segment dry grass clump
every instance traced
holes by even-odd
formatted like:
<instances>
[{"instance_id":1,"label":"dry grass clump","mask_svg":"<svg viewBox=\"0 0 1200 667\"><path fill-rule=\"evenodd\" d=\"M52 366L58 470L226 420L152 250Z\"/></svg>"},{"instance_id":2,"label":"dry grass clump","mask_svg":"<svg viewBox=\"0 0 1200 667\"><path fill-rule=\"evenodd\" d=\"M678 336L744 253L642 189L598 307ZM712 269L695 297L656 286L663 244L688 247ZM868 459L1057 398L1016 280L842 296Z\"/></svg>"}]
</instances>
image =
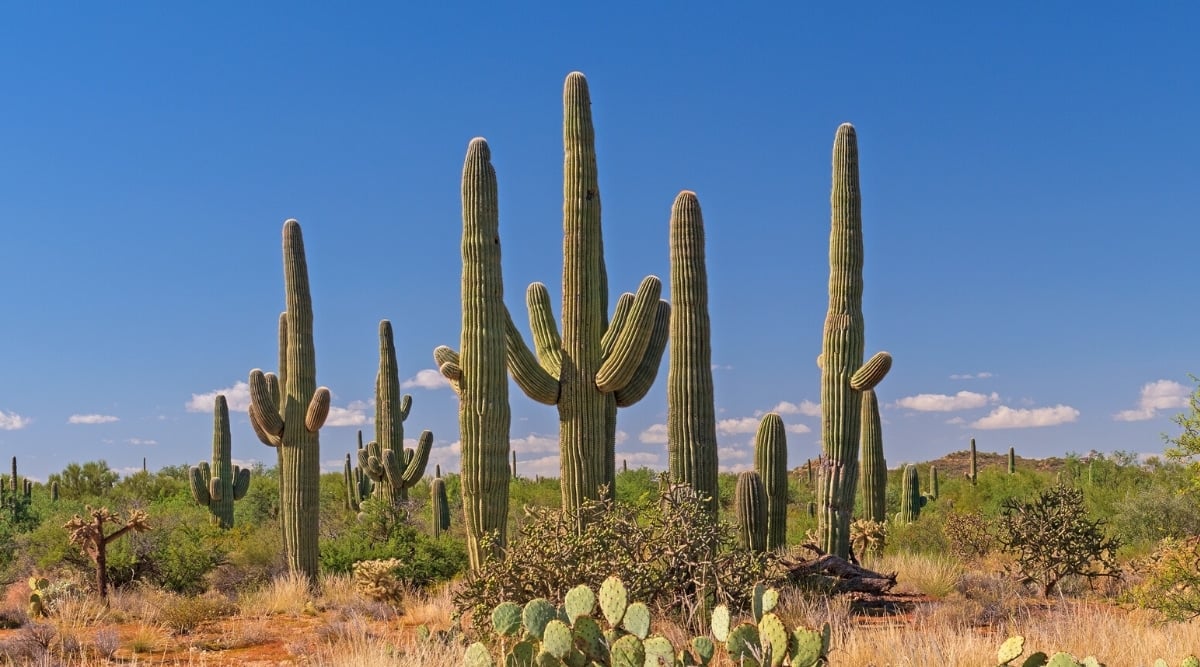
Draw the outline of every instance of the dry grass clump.
<instances>
[{"instance_id":1,"label":"dry grass clump","mask_svg":"<svg viewBox=\"0 0 1200 667\"><path fill-rule=\"evenodd\" d=\"M254 617L267 617L277 615L288 615L297 616L314 611L313 595L308 581L302 573L287 573L274 578L268 585L244 593L239 596L238 606L243 616Z\"/></svg>"},{"instance_id":2,"label":"dry grass clump","mask_svg":"<svg viewBox=\"0 0 1200 667\"><path fill-rule=\"evenodd\" d=\"M870 567L881 572L897 572L897 592L911 592L918 593L937 599L945 598L956 592L960 578L964 575L964 567L958 559L944 555L903 553L885 555L872 562Z\"/></svg>"}]
</instances>

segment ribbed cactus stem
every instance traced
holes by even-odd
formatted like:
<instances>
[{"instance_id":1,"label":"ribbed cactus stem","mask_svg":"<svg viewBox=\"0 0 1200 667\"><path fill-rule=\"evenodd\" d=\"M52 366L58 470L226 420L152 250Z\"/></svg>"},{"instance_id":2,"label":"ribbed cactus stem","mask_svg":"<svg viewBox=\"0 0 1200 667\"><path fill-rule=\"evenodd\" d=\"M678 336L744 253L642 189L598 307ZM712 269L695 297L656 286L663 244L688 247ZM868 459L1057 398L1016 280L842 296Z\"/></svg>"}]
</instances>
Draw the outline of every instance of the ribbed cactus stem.
<instances>
[{"instance_id":1,"label":"ribbed cactus stem","mask_svg":"<svg viewBox=\"0 0 1200 667\"><path fill-rule=\"evenodd\" d=\"M755 439L755 469L762 481L766 497L767 519L765 548L770 551L786 547L788 486L787 473L787 448L785 424L778 413L767 413L760 422Z\"/></svg>"},{"instance_id":2,"label":"ribbed cactus stem","mask_svg":"<svg viewBox=\"0 0 1200 667\"><path fill-rule=\"evenodd\" d=\"M921 507L924 503L924 499L921 495L917 468L913 465L906 465L903 471L901 481L900 511L897 516L897 522L903 524L911 523L917 520Z\"/></svg>"},{"instance_id":3,"label":"ribbed cactus stem","mask_svg":"<svg viewBox=\"0 0 1200 667\"><path fill-rule=\"evenodd\" d=\"M608 318L608 288L601 231L601 211L590 97L586 78L576 71L567 77L564 87L564 159L562 332L557 332L546 286L536 282L528 289L527 298L536 358L510 321L506 322L508 341L508 366L514 380L533 400L558 407L563 507L577 510L585 500L598 498L605 485L611 493L615 477L616 408L632 405L646 395L655 378L668 335L670 306L659 298L662 283L652 275L643 280L636 294L620 298L611 323Z\"/></svg>"},{"instance_id":4,"label":"ribbed cactus stem","mask_svg":"<svg viewBox=\"0 0 1200 667\"><path fill-rule=\"evenodd\" d=\"M670 350L668 372L667 436L670 474L675 483L687 483L709 500L707 507L714 518L717 512L717 496L718 448L712 374L710 322L709 318L704 224L698 199L693 192L684 191L677 196L672 207L669 228L671 298L673 302L669 330Z\"/></svg>"},{"instance_id":5,"label":"ribbed cactus stem","mask_svg":"<svg viewBox=\"0 0 1200 667\"><path fill-rule=\"evenodd\" d=\"M761 552L766 549L767 529L767 520L766 493L762 479L756 471L746 471L739 474L736 485L734 502L740 543L743 548L755 552Z\"/></svg>"},{"instance_id":6,"label":"ribbed cactus stem","mask_svg":"<svg viewBox=\"0 0 1200 667\"><path fill-rule=\"evenodd\" d=\"M358 511L358 505L359 499L357 493L357 482L355 478L351 461L351 455L347 454L345 459L343 473L343 478L346 494L345 508L349 511Z\"/></svg>"},{"instance_id":7,"label":"ribbed cactus stem","mask_svg":"<svg viewBox=\"0 0 1200 667\"><path fill-rule=\"evenodd\" d=\"M931 500L936 500L939 496L939 485L938 470L936 465L930 465L929 473L930 481L930 492L929 496Z\"/></svg>"},{"instance_id":8,"label":"ribbed cactus stem","mask_svg":"<svg viewBox=\"0 0 1200 667\"><path fill-rule=\"evenodd\" d=\"M231 464L231 435L229 414L225 395L218 394L214 400L214 413L212 459L211 464L204 462L190 468L189 475L191 491L194 499L198 504L208 507L213 523L223 529L233 528L234 522L234 501L243 498L248 489L250 481L250 471Z\"/></svg>"},{"instance_id":9,"label":"ribbed cactus stem","mask_svg":"<svg viewBox=\"0 0 1200 667\"><path fill-rule=\"evenodd\" d=\"M401 395L399 374L392 327L388 320L382 320L379 325L380 355L376 383L375 439L359 455L359 465L374 483L374 497L396 506L408 499L407 490L422 479L432 446L433 436L429 430L422 432L415 448L404 448L404 422L410 413L412 400L410 395Z\"/></svg>"},{"instance_id":10,"label":"ribbed cactus stem","mask_svg":"<svg viewBox=\"0 0 1200 667\"><path fill-rule=\"evenodd\" d=\"M59 482L56 480L51 482L50 487L51 501L55 502L59 500Z\"/></svg>"},{"instance_id":11,"label":"ribbed cactus stem","mask_svg":"<svg viewBox=\"0 0 1200 667\"><path fill-rule=\"evenodd\" d=\"M503 300L497 178L490 160L490 150L485 139L475 138L469 144L462 173L462 307L461 354L442 346L433 355L459 397L459 421L462 458L461 485L470 568L478 570L486 559L500 554L506 543L509 488L510 417L506 355L508 319ZM492 550L484 549L490 534Z\"/></svg>"},{"instance_id":12,"label":"ribbed cactus stem","mask_svg":"<svg viewBox=\"0 0 1200 667\"><path fill-rule=\"evenodd\" d=\"M872 389L862 392L861 455L861 482L863 498L863 514L865 519L876 522L887 521L886 497L887 471L883 447L881 421L877 397Z\"/></svg>"},{"instance_id":13,"label":"ribbed cactus stem","mask_svg":"<svg viewBox=\"0 0 1200 667\"><path fill-rule=\"evenodd\" d=\"M972 485L976 483L978 478L977 457L977 452L975 438L970 438L969 455L969 469L967 476Z\"/></svg>"},{"instance_id":14,"label":"ribbed cactus stem","mask_svg":"<svg viewBox=\"0 0 1200 667\"><path fill-rule=\"evenodd\" d=\"M838 128L834 143L831 203L829 305L824 327L821 357L822 467L818 489L818 533L821 548L827 553L846 559L850 551L850 527L858 478L862 391L873 388L890 368L891 356L881 352L864 364L864 327L862 309L863 275L863 247L857 140L853 125L843 124Z\"/></svg>"},{"instance_id":15,"label":"ribbed cactus stem","mask_svg":"<svg viewBox=\"0 0 1200 667\"><path fill-rule=\"evenodd\" d=\"M1015 450L1011 445L1008 454L1008 474L1015 474L1016 470L1016 463Z\"/></svg>"},{"instance_id":16,"label":"ribbed cactus stem","mask_svg":"<svg viewBox=\"0 0 1200 667\"><path fill-rule=\"evenodd\" d=\"M13 455L11 463L12 474L11 475L11 489L14 499L17 494L19 489L18 474L17 457Z\"/></svg>"},{"instance_id":17,"label":"ribbed cactus stem","mask_svg":"<svg viewBox=\"0 0 1200 667\"><path fill-rule=\"evenodd\" d=\"M517 459L516 452L512 450L511 455L511 474L512 478L517 479Z\"/></svg>"},{"instance_id":18,"label":"ribbed cactus stem","mask_svg":"<svg viewBox=\"0 0 1200 667\"><path fill-rule=\"evenodd\" d=\"M440 476L433 479L430 486L433 532L435 538L439 538L443 532L449 529L451 519L445 483Z\"/></svg>"},{"instance_id":19,"label":"ribbed cactus stem","mask_svg":"<svg viewBox=\"0 0 1200 667\"><path fill-rule=\"evenodd\" d=\"M319 431L328 415L331 394L327 388L317 387L312 306L301 228L295 220L287 220L283 230L283 249L286 307L280 326L281 358L280 375L278 379L257 369L250 373L251 404L250 418L256 432L264 443L277 448L279 455L280 513L286 558L291 572L304 575L313 585L318 581L319 567L318 541L319 537L320 468Z\"/></svg>"}]
</instances>

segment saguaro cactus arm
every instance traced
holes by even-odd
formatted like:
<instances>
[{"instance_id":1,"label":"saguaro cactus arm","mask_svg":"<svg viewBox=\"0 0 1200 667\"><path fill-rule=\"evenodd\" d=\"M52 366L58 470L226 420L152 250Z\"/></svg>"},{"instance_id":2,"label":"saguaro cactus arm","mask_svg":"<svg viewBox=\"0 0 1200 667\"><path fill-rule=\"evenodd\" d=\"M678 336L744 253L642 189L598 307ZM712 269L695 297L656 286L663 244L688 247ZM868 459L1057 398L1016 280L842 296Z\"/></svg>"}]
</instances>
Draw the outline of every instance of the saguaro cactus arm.
<instances>
[{"instance_id":1,"label":"saguaro cactus arm","mask_svg":"<svg viewBox=\"0 0 1200 667\"><path fill-rule=\"evenodd\" d=\"M647 275L634 296L628 315L624 320L614 340L612 350L596 373L596 386L603 392L614 392L627 386L634 376L644 358L653 333L662 287L659 278ZM610 325L610 330L614 330L615 319Z\"/></svg>"},{"instance_id":2,"label":"saguaro cactus arm","mask_svg":"<svg viewBox=\"0 0 1200 667\"><path fill-rule=\"evenodd\" d=\"M543 369L551 376L557 379L561 373L562 350L562 342L552 307L548 290L543 283L535 282L530 285L526 294L529 319L537 358Z\"/></svg>"},{"instance_id":3,"label":"saguaro cactus arm","mask_svg":"<svg viewBox=\"0 0 1200 667\"><path fill-rule=\"evenodd\" d=\"M204 506L208 506L211 501L210 487L211 471L208 462L201 462L196 466L191 467L189 471L189 477L190 487L193 497L198 504Z\"/></svg>"},{"instance_id":4,"label":"saguaro cactus arm","mask_svg":"<svg viewBox=\"0 0 1200 667\"><path fill-rule=\"evenodd\" d=\"M505 309L506 355L509 372L516 383L529 398L541 403L549 405L557 404L560 393L560 383L557 377L550 375L541 365L537 357L530 351L521 334L512 321L510 313Z\"/></svg>"}]
</instances>

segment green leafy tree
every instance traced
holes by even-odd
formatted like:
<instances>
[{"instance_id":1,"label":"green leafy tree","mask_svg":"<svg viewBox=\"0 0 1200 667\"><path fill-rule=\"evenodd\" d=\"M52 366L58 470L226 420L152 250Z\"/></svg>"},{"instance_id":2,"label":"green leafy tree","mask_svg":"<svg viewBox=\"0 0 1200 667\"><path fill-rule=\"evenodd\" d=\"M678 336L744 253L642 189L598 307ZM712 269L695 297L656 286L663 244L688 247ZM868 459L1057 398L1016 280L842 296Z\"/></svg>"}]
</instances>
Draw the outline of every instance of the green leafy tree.
<instances>
[{"instance_id":1,"label":"green leafy tree","mask_svg":"<svg viewBox=\"0 0 1200 667\"><path fill-rule=\"evenodd\" d=\"M87 462L81 465L74 462L68 464L61 473L51 474L48 479L48 484L58 481L61 498L74 499L106 496L119 479L118 473L110 469L105 460Z\"/></svg>"},{"instance_id":2,"label":"green leafy tree","mask_svg":"<svg viewBox=\"0 0 1200 667\"><path fill-rule=\"evenodd\" d=\"M1193 473L1193 486L1200 491L1200 460L1196 460L1200 453L1200 379L1195 376L1190 376L1193 381L1199 384L1190 396L1188 410L1175 416L1173 420L1183 431L1175 437L1164 435L1165 441L1170 445L1166 450L1166 456L1171 459L1188 463Z\"/></svg>"}]
</instances>

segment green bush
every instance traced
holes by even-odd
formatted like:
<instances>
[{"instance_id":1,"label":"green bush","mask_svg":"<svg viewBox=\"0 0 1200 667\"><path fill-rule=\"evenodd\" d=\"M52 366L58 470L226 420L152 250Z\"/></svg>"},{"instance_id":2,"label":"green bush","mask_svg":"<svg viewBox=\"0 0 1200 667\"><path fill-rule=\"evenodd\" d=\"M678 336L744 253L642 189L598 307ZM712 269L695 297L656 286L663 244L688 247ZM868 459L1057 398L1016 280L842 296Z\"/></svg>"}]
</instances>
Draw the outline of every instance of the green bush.
<instances>
[{"instance_id":1,"label":"green bush","mask_svg":"<svg viewBox=\"0 0 1200 667\"><path fill-rule=\"evenodd\" d=\"M1182 538L1193 535L1200 535L1200 504L1194 495L1156 486L1139 493L1129 493L1118 506L1111 520L1113 532L1124 544L1156 544L1166 538Z\"/></svg>"},{"instance_id":2,"label":"green bush","mask_svg":"<svg viewBox=\"0 0 1200 667\"><path fill-rule=\"evenodd\" d=\"M398 559L401 563L394 569L395 575L413 585L422 586L453 578L465 569L467 562L465 547L459 540L435 539L420 532L413 526L403 522L408 512L403 508L395 508L386 503L366 500L363 504L362 517L340 534L321 541L320 558L322 567L326 572L349 573L358 561Z\"/></svg>"},{"instance_id":3,"label":"green bush","mask_svg":"<svg viewBox=\"0 0 1200 667\"><path fill-rule=\"evenodd\" d=\"M993 551L998 545L991 523L980 512L949 512L942 527L950 552L964 561L968 562L980 559Z\"/></svg>"},{"instance_id":4,"label":"green bush","mask_svg":"<svg viewBox=\"0 0 1200 667\"><path fill-rule=\"evenodd\" d=\"M1129 600L1142 607L1155 610L1171 621L1186 621L1200 616L1200 535L1186 538L1167 538L1163 540L1153 554L1139 563L1138 568L1144 576L1142 582L1128 593Z\"/></svg>"}]
</instances>

